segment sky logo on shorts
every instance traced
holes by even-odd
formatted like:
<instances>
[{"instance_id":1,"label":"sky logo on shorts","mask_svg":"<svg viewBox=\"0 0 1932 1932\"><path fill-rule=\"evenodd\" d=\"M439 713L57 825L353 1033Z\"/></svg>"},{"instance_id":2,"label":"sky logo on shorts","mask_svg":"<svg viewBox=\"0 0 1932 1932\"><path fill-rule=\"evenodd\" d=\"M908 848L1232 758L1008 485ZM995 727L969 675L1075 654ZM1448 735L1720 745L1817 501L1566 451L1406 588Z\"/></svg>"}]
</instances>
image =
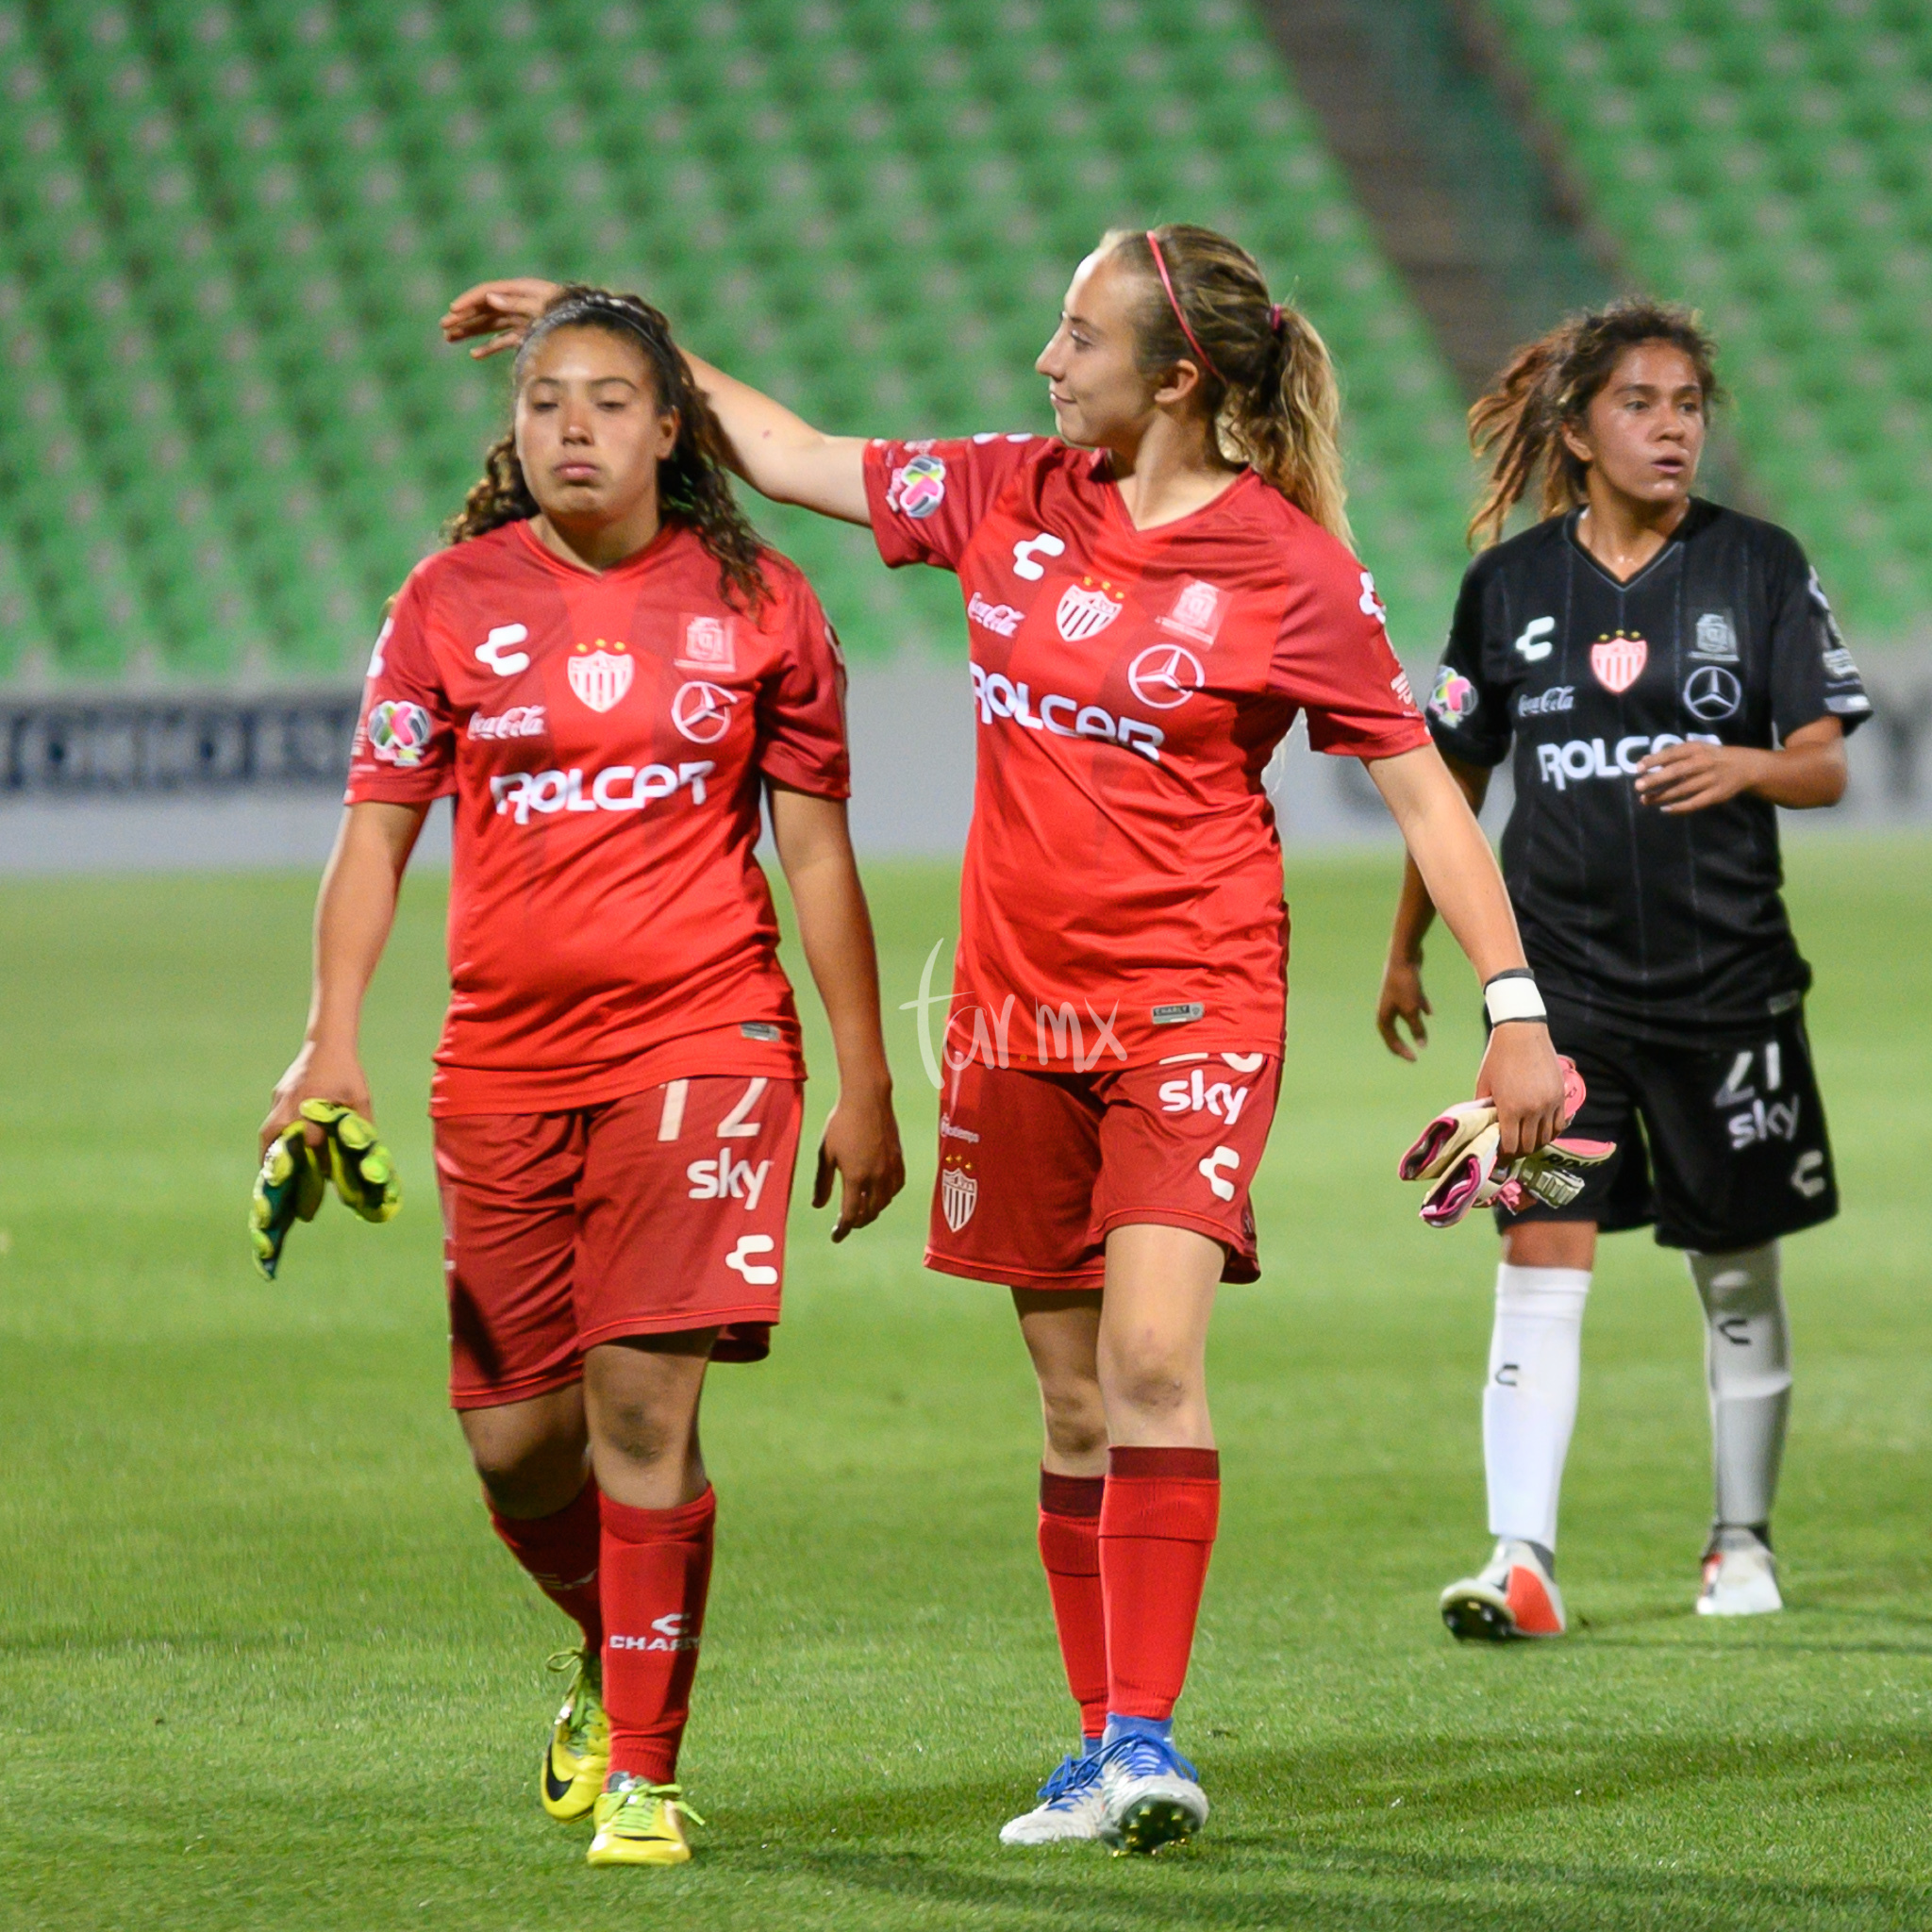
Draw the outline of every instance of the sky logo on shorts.
<instances>
[{"instance_id":1,"label":"sky logo on shorts","mask_svg":"<svg viewBox=\"0 0 1932 1932\"><path fill-rule=\"evenodd\" d=\"M772 1162L768 1158L754 1168L750 1162L736 1160L728 1148L721 1148L716 1159L703 1158L687 1166L687 1178L691 1184L687 1197L695 1200L742 1199L747 1212L757 1208Z\"/></svg>"},{"instance_id":2,"label":"sky logo on shorts","mask_svg":"<svg viewBox=\"0 0 1932 1932\"><path fill-rule=\"evenodd\" d=\"M914 520L922 520L935 513L943 501L945 493L945 463L939 457L927 454L916 456L893 475L888 492L888 508Z\"/></svg>"},{"instance_id":3,"label":"sky logo on shorts","mask_svg":"<svg viewBox=\"0 0 1932 1932\"><path fill-rule=\"evenodd\" d=\"M369 713L366 725L368 739L375 758L406 769L417 766L426 752L431 737L431 721L425 708L419 704L387 699L375 706Z\"/></svg>"},{"instance_id":4,"label":"sky logo on shorts","mask_svg":"<svg viewBox=\"0 0 1932 1932\"><path fill-rule=\"evenodd\" d=\"M1226 1082L1207 1083L1201 1067L1195 1066L1188 1078L1174 1078L1162 1083L1158 1090L1162 1111L1174 1113L1206 1111L1232 1126L1236 1122L1251 1089L1246 1086L1236 1087Z\"/></svg>"}]
</instances>

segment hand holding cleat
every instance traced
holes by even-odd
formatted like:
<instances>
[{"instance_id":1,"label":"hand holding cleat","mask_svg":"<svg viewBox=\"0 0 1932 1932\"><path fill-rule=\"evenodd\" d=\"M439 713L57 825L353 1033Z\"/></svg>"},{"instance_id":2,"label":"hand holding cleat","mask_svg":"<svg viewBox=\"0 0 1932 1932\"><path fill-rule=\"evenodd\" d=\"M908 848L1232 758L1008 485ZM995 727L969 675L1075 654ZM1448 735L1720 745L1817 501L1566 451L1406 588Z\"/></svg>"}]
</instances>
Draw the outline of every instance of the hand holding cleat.
<instances>
[{"instance_id":1,"label":"hand holding cleat","mask_svg":"<svg viewBox=\"0 0 1932 1932\"><path fill-rule=\"evenodd\" d=\"M325 1196L327 1182L321 1151L308 1146L303 1123L298 1120L270 1143L253 1191L249 1226L257 1269L265 1279L274 1280L288 1232L296 1220L312 1221Z\"/></svg>"},{"instance_id":2,"label":"hand holding cleat","mask_svg":"<svg viewBox=\"0 0 1932 1932\"><path fill-rule=\"evenodd\" d=\"M322 1127L326 1139L319 1154L342 1203L365 1221L380 1224L392 1218L400 1208L400 1190L392 1160L371 1122L340 1103L311 1098L301 1103L301 1120Z\"/></svg>"}]
</instances>

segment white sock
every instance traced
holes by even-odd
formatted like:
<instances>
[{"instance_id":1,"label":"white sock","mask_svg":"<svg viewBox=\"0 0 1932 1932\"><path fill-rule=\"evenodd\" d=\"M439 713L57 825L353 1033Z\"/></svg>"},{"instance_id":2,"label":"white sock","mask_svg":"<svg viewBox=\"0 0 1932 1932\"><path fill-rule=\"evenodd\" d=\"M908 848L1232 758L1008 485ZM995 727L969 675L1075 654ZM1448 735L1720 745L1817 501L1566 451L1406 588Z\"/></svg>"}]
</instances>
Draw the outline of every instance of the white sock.
<instances>
[{"instance_id":1,"label":"white sock","mask_svg":"<svg viewBox=\"0 0 1932 1932\"><path fill-rule=\"evenodd\" d=\"M1719 1526L1768 1525L1775 1494L1787 1424L1791 1378L1789 1331L1781 1289L1780 1244L1773 1241L1757 1248L1723 1255L1690 1254L1686 1257L1707 1318L1707 1371L1711 1408L1716 1522Z\"/></svg>"},{"instance_id":2,"label":"white sock","mask_svg":"<svg viewBox=\"0 0 1932 1932\"><path fill-rule=\"evenodd\" d=\"M1523 1267L1502 1262L1498 1267L1494 1325L1483 1407L1484 1442L1491 1534L1555 1549L1560 1481L1577 1408L1583 1311L1591 1275L1589 1270Z\"/></svg>"}]
</instances>

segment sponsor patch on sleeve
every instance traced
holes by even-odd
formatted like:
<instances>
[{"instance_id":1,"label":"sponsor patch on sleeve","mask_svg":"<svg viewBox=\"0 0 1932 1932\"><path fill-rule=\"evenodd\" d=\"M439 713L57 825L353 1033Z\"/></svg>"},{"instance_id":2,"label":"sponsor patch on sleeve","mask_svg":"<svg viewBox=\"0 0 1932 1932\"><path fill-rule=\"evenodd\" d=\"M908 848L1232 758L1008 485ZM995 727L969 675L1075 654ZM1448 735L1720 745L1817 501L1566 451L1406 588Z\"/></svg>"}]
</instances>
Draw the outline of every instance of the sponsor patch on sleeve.
<instances>
[{"instance_id":1,"label":"sponsor patch on sleeve","mask_svg":"<svg viewBox=\"0 0 1932 1932\"><path fill-rule=\"evenodd\" d=\"M368 741L375 758L408 769L420 763L427 749L431 734L431 721L425 708L418 704L387 699L375 706L368 715L366 725Z\"/></svg>"},{"instance_id":2,"label":"sponsor patch on sleeve","mask_svg":"<svg viewBox=\"0 0 1932 1932\"><path fill-rule=\"evenodd\" d=\"M1426 707L1428 713L1451 728L1457 728L1477 709L1480 696L1472 681L1446 662L1440 668L1435 686Z\"/></svg>"},{"instance_id":3,"label":"sponsor patch on sleeve","mask_svg":"<svg viewBox=\"0 0 1932 1932\"><path fill-rule=\"evenodd\" d=\"M921 454L913 457L892 475L887 495L888 508L913 520L922 520L933 514L944 500L946 469L943 459L930 454Z\"/></svg>"}]
</instances>

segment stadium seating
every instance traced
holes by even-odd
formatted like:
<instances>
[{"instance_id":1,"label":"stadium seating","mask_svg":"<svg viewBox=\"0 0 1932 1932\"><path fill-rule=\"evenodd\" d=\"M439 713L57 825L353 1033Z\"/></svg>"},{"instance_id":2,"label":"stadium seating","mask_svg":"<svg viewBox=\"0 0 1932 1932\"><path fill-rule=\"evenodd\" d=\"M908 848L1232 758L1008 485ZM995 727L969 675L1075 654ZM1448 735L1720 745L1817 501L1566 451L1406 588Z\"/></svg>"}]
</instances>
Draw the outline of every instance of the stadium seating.
<instances>
[{"instance_id":1,"label":"stadium seating","mask_svg":"<svg viewBox=\"0 0 1932 1932\"><path fill-rule=\"evenodd\" d=\"M1719 336L1737 405L1736 430L1756 489L1804 541L1857 642L1923 635L1932 593L1932 356L1925 326L1932 295L1932 15L1914 0L1491 0L1521 67L1636 272L1654 291L1697 302Z\"/></svg>"},{"instance_id":2,"label":"stadium seating","mask_svg":"<svg viewBox=\"0 0 1932 1932\"><path fill-rule=\"evenodd\" d=\"M0 312L21 407L0 417L0 675L341 676L362 659L384 601L458 502L505 408L504 363L476 366L439 348L433 325L449 291L489 273L542 272L608 280L653 295L690 341L839 429L918 433L1047 425L1033 362L1072 265L1116 221L1201 218L1243 237L1330 337L1348 383L1357 529L1407 649L1431 648L1454 591L1468 477L1449 378L1375 250L1254 18L1233 0L1 0ZM887 578L861 534L759 508L760 523L813 573L851 645L960 648L952 587L924 572Z\"/></svg>"}]
</instances>

